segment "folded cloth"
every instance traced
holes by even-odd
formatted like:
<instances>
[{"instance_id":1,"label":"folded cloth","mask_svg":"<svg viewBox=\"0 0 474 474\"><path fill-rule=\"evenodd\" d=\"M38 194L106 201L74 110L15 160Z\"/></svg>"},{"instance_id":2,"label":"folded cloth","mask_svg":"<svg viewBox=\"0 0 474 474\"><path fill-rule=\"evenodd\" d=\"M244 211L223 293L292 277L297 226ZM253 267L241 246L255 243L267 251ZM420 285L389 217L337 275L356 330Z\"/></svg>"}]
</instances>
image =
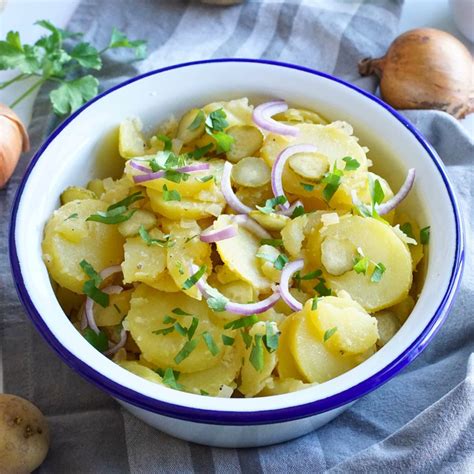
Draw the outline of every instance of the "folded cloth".
<instances>
[{"instance_id":1,"label":"folded cloth","mask_svg":"<svg viewBox=\"0 0 474 474\"><path fill-rule=\"evenodd\" d=\"M7 221L13 196L29 159L23 159L14 177L6 188L0 191L0 304L2 316L0 323L1 353L4 370L4 390L33 400L48 417L52 431L51 450L39 473L108 473L209 472L236 473L321 472L331 469L335 472L465 472L472 471L474 442L472 363L467 367L474 340L473 296L474 279L471 242L468 242L466 273L451 314L434 340L418 359L396 377L359 401L330 424L300 439L276 446L240 450L211 448L183 442L151 428L122 410L112 399L79 377L56 357L32 327L15 295L7 258ZM377 87L371 78L358 79L357 62L361 57L382 55L395 35L402 4L396 0L256 0L225 8L178 0L134 0L90 0L81 2L68 28L85 33L84 39L100 46L106 44L113 25L133 38L147 38L150 53L146 61L123 64L120 51L108 53L100 78L105 89L141 72L184 61L228 56L264 58L301 64L340 76L372 91ZM466 234L471 237L474 145L455 119L441 112L410 111L406 115L432 143L444 161L461 203L466 224ZM46 89L38 97L30 130L34 151L55 122L50 113Z\"/></svg>"}]
</instances>

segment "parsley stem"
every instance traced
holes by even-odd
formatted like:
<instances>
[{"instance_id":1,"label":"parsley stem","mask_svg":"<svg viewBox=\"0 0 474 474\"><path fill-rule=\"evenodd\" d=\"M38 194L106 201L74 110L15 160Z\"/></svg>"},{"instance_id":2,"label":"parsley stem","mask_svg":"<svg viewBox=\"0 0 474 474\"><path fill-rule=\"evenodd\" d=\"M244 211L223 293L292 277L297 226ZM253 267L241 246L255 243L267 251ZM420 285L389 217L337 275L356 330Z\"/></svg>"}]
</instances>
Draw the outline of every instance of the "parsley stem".
<instances>
[{"instance_id":1,"label":"parsley stem","mask_svg":"<svg viewBox=\"0 0 474 474\"><path fill-rule=\"evenodd\" d=\"M41 86L48 79L44 78L43 78L36 82L29 88L18 98L12 103L8 107L13 108L17 105L30 94L37 88Z\"/></svg>"},{"instance_id":2,"label":"parsley stem","mask_svg":"<svg viewBox=\"0 0 474 474\"><path fill-rule=\"evenodd\" d=\"M0 90L1 90L18 81L26 79L27 74L23 73L20 74L8 81L1 83L0 84Z\"/></svg>"}]
</instances>

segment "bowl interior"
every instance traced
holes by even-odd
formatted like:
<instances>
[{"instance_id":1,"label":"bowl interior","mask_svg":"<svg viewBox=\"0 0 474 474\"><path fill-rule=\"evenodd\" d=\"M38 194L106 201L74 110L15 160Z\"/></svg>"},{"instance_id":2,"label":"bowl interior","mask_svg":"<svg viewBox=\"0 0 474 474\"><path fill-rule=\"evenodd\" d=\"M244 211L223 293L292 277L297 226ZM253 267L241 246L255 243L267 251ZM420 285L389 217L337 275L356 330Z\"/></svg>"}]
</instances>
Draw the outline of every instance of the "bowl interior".
<instances>
[{"instance_id":1,"label":"bowl interior","mask_svg":"<svg viewBox=\"0 0 474 474\"><path fill-rule=\"evenodd\" d=\"M29 299L37 314L35 322L43 332L48 331L55 347L68 352L71 365L76 366L75 357L87 365L87 376L95 381L108 380L153 399L187 407L218 411L247 412L292 407L320 400L351 390L352 399L378 385L392 375L391 370L403 358L413 358L440 324L456 271L455 265L460 237L454 205L439 165L415 134L388 109L354 89L330 78L295 68L271 63L229 61L200 63L149 74L107 93L84 108L52 135L37 155L24 183L14 221L14 241L20 272L14 276L24 299ZM126 117L138 115L149 130L173 114L178 116L187 109L213 101L242 97L247 96L255 103L266 99L281 98L296 106L312 109L332 120L345 120L352 124L361 144L370 147L369 156L375 164L374 170L386 177L394 190L398 189L408 168L415 167L417 172L415 188L403 205L421 226L431 225L430 252L425 284L413 313L392 340L372 357L351 371L323 384L295 393L264 399L214 399L178 392L143 380L121 368L100 354L82 338L64 314L55 297L41 254L41 244L44 224L59 203L58 198L64 187L75 184L84 185L91 178L116 174L123 164L117 153L116 133L118 124Z\"/></svg>"}]
</instances>

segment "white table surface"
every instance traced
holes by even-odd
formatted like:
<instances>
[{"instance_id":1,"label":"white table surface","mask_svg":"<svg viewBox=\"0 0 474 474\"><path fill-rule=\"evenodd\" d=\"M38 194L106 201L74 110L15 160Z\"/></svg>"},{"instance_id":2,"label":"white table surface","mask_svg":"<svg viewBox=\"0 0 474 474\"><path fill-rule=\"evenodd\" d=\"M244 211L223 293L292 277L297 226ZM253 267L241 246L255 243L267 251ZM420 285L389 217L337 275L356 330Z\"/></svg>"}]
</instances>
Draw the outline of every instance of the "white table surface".
<instances>
[{"instance_id":1,"label":"white table surface","mask_svg":"<svg viewBox=\"0 0 474 474\"><path fill-rule=\"evenodd\" d=\"M60 27L64 28L80 0L0 0L0 38L3 39L8 31L13 30L19 31L23 42L32 43L45 31L37 26L32 26L34 22L40 19L47 19ZM452 18L449 7L449 0L406 0L400 22L400 33L414 28L427 26L442 29L451 33L463 41L472 53L474 49L474 45L467 40L457 29ZM0 90L0 102L9 104L28 87L27 81L20 84L15 84L5 90ZM35 96L37 94L32 94L15 109L25 123L29 123ZM460 122L474 135L474 113ZM0 71L0 82L7 80L16 74L12 71ZM0 357L0 393L2 386L2 370Z\"/></svg>"}]
</instances>

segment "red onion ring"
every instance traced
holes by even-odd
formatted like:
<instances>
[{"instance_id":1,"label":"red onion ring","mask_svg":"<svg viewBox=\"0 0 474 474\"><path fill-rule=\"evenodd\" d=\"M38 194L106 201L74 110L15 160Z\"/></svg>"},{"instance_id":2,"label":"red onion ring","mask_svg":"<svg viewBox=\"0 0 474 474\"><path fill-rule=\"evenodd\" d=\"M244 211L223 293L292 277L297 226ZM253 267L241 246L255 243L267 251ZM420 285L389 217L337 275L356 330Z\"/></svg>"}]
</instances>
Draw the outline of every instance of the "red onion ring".
<instances>
[{"instance_id":1,"label":"red onion ring","mask_svg":"<svg viewBox=\"0 0 474 474\"><path fill-rule=\"evenodd\" d=\"M127 340L127 332L123 327L120 334L120 339L118 343L109 348L108 350L103 353L107 356L115 354L120 348L124 347L124 346Z\"/></svg>"},{"instance_id":2,"label":"red onion ring","mask_svg":"<svg viewBox=\"0 0 474 474\"><path fill-rule=\"evenodd\" d=\"M254 109L252 116L254 123L259 127L270 132L282 135L297 136L299 131L297 127L292 126L281 123L272 119L273 115L284 112L289 109L285 101L273 101L261 104Z\"/></svg>"},{"instance_id":3,"label":"red onion ring","mask_svg":"<svg viewBox=\"0 0 474 474\"><path fill-rule=\"evenodd\" d=\"M245 214L232 215L232 220L239 225L241 225L258 237L262 239L271 239L272 237L270 233L268 232L259 224L252 218Z\"/></svg>"},{"instance_id":4,"label":"red onion ring","mask_svg":"<svg viewBox=\"0 0 474 474\"><path fill-rule=\"evenodd\" d=\"M279 212L279 213L289 217L291 217L296 208L300 206L304 208L304 207L303 203L299 200L298 200L293 203L290 206L287 210L283 210Z\"/></svg>"},{"instance_id":5,"label":"red onion ring","mask_svg":"<svg viewBox=\"0 0 474 474\"><path fill-rule=\"evenodd\" d=\"M300 302L293 297L289 290L289 282L294 273L303 269L304 265L304 261L301 259L289 263L285 265L282 271L280 279L280 293L282 298L292 310L297 311L302 311L303 306Z\"/></svg>"},{"instance_id":6,"label":"red onion ring","mask_svg":"<svg viewBox=\"0 0 474 474\"><path fill-rule=\"evenodd\" d=\"M406 197L410 191L413 186L415 179L416 172L414 168L410 168L407 173L406 179L402 185L397 193L390 199L384 203L376 206L376 210L379 215L384 215L396 208Z\"/></svg>"},{"instance_id":7,"label":"red onion ring","mask_svg":"<svg viewBox=\"0 0 474 474\"><path fill-rule=\"evenodd\" d=\"M136 161L130 160L129 162L131 167L137 170L142 171L146 173L148 173L152 170L149 167L143 166L137 163Z\"/></svg>"},{"instance_id":8,"label":"red onion ring","mask_svg":"<svg viewBox=\"0 0 474 474\"><path fill-rule=\"evenodd\" d=\"M141 183L161 178L165 175L166 171L162 170L157 172L149 173L143 175L133 176L134 183ZM189 173L201 171L209 170L210 166L208 163L201 163L199 164L191 165L179 168L172 170L183 173Z\"/></svg>"},{"instance_id":9,"label":"red onion ring","mask_svg":"<svg viewBox=\"0 0 474 474\"><path fill-rule=\"evenodd\" d=\"M306 144L300 144L296 145L293 145L286 148L279 154L273 165L271 173L271 180L272 190L275 196L285 196L282 181L284 167L288 159L295 154L302 153L313 153L317 151L317 149L314 145ZM288 201L281 205L282 210L288 210L290 206Z\"/></svg>"},{"instance_id":10,"label":"red onion ring","mask_svg":"<svg viewBox=\"0 0 474 474\"><path fill-rule=\"evenodd\" d=\"M224 164L222 176L221 181L221 190L228 205L234 210L239 213L248 214L252 209L241 202L235 194L232 188L231 181L231 176L232 166L233 166L230 162L226 161Z\"/></svg>"},{"instance_id":11,"label":"red onion ring","mask_svg":"<svg viewBox=\"0 0 474 474\"><path fill-rule=\"evenodd\" d=\"M225 306L225 310L233 314L244 315L260 314L266 311L275 305L279 301L280 297L279 289L275 287L273 294L265 299L255 303L244 304L228 301ZM209 293L211 288L207 283L204 274L196 283L197 288L206 299L207 299L213 296ZM191 273L194 274L200 269L195 265L191 263ZM212 288L212 292L216 292L218 291Z\"/></svg>"},{"instance_id":12,"label":"red onion ring","mask_svg":"<svg viewBox=\"0 0 474 474\"><path fill-rule=\"evenodd\" d=\"M106 268L102 270L99 274L102 279L103 280L107 279L110 276L115 273L123 272L122 271L121 265L115 265Z\"/></svg>"},{"instance_id":13,"label":"red onion ring","mask_svg":"<svg viewBox=\"0 0 474 474\"><path fill-rule=\"evenodd\" d=\"M95 321L93 309L94 301L89 297L87 297L85 307L85 313L87 320L88 326L98 335L100 331ZM111 294L118 294L123 290L121 286L112 285L102 290L104 293Z\"/></svg>"},{"instance_id":14,"label":"red onion ring","mask_svg":"<svg viewBox=\"0 0 474 474\"><path fill-rule=\"evenodd\" d=\"M238 232L236 226L232 225L228 225L223 228L219 229L215 229L211 226L203 231L200 236L200 240L207 243L211 243L232 238L236 236Z\"/></svg>"}]
</instances>

